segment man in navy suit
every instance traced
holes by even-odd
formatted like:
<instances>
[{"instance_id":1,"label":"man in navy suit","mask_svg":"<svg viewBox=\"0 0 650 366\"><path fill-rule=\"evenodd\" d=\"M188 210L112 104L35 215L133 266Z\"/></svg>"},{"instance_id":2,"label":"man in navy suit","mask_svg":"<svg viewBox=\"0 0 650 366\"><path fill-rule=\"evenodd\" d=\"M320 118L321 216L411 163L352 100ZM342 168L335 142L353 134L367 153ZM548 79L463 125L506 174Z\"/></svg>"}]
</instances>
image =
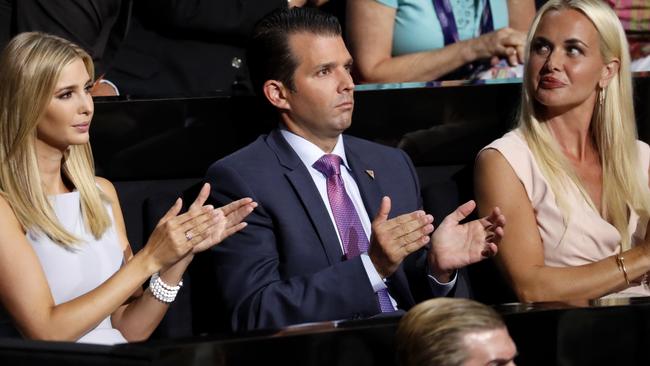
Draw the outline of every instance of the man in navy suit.
<instances>
[{"instance_id":1,"label":"man in navy suit","mask_svg":"<svg viewBox=\"0 0 650 366\"><path fill-rule=\"evenodd\" d=\"M337 19L314 9L285 9L270 14L257 25L251 44L249 62L254 86L280 113L279 127L246 147L213 164L207 172L207 180L213 185L212 199L220 205L240 197L250 196L260 205L247 219L248 226L214 249L217 290L229 313L233 330L281 327L298 323L330 320L363 318L410 307L427 297L456 295L457 269L496 253L506 219L496 209L490 216L462 225L458 224L475 208L473 201L462 205L433 231L433 218L422 211L417 176L409 159L403 151L342 134L351 124L354 85L350 73L352 59L344 44ZM340 178L365 235L358 239L370 246L360 254L351 254L344 245L349 239L341 235L339 207L332 207L329 180L316 164L324 154L336 154L340 163Z\"/></svg>"}]
</instances>

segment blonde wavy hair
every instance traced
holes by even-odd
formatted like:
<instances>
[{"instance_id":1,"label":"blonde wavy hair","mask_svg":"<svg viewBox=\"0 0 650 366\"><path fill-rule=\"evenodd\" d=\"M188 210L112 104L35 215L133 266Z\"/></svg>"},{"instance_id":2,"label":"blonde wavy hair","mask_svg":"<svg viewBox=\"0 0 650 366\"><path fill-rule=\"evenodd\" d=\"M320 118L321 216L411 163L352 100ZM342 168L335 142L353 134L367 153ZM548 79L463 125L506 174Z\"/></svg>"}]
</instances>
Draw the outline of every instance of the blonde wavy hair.
<instances>
[{"instance_id":1,"label":"blonde wavy hair","mask_svg":"<svg viewBox=\"0 0 650 366\"><path fill-rule=\"evenodd\" d=\"M604 99L602 106L595 102L590 128L591 135L599 155L603 170L602 195L602 214L621 234L621 251L631 248L631 239L628 232L629 206L644 220L648 219L650 211L650 192L643 171L639 170L636 123L634 112L629 50L624 31L617 16L603 0L549 0L537 13L528 35L526 54L529 60L531 42L544 15L550 11L565 9L573 9L579 11L592 22L599 34L601 55L605 63L617 58L620 62L620 68L607 86L599 91ZM558 205L565 214L565 222L572 211L566 200L566 183L573 182L579 189L585 200L596 210L596 207L569 161L562 153L547 124L537 118L535 110L540 107L533 97L533 76L526 72L524 76L521 106L519 113L518 126L555 194Z\"/></svg>"},{"instance_id":2,"label":"blonde wavy hair","mask_svg":"<svg viewBox=\"0 0 650 366\"><path fill-rule=\"evenodd\" d=\"M57 82L64 67L81 58L90 76L95 75L91 57L78 46L62 38L38 32L29 32L18 35L9 42L0 57L0 193L10 204L18 220L25 230L37 230L61 245L70 247L79 241L77 237L63 228L56 216L43 189L35 147L37 126L50 102ZM112 224L104 203L109 200L98 188L95 181L93 156L88 142L82 145L70 146L64 155L61 174L76 188L80 195L82 215L85 223L94 236L98 239Z\"/></svg>"},{"instance_id":3,"label":"blonde wavy hair","mask_svg":"<svg viewBox=\"0 0 650 366\"><path fill-rule=\"evenodd\" d=\"M472 300L459 298L435 298L423 302L410 309L406 315L400 320L395 336L397 351L401 366L462 366L471 355L464 345L464 336L470 333L506 328L504 323L496 311L490 307Z\"/></svg>"}]
</instances>

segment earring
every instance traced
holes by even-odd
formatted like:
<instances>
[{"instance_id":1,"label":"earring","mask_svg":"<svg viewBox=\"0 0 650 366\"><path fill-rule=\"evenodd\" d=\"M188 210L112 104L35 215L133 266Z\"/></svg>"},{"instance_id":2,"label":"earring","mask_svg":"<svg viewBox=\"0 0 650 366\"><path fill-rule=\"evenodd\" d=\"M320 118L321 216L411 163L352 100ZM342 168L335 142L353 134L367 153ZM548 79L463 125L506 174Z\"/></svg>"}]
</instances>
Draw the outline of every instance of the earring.
<instances>
[{"instance_id":1,"label":"earring","mask_svg":"<svg viewBox=\"0 0 650 366\"><path fill-rule=\"evenodd\" d=\"M604 103L605 99L605 94L606 92L604 88L601 88L599 92L598 101L600 107L602 107Z\"/></svg>"}]
</instances>

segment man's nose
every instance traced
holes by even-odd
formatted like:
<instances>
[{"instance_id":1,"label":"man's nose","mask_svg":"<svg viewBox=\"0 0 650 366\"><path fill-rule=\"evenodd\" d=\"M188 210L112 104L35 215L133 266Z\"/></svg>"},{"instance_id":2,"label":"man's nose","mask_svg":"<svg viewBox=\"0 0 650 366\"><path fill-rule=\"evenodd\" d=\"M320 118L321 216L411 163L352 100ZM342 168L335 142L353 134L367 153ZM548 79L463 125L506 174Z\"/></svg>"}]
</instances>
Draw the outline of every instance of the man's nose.
<instances>
[{"instance_id":1,"label":"man's nose","mask_svg":"<svg viewBox=\"0 0 650 366\"><path fill-rule=\"evenodd\" d=\"M350 91L351 91L355 88L354 82L350 73L348 69L343 69L341 73L340 72L339 92Z\"/></svg>"}]
</instances>

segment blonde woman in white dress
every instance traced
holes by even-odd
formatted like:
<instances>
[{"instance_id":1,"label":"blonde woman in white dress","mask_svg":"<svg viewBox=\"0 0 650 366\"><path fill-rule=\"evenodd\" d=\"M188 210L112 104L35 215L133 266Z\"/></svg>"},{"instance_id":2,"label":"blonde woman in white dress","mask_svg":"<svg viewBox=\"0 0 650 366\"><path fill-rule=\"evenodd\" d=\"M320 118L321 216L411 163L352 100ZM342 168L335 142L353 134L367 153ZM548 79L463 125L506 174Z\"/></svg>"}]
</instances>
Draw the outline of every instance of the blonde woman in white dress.
<instances>
[{"instance_id":1,"label":"blonde woman in white dress","mask_svg":"<svg viewBox=\"0 0 650 366\"><path fill-rule=\"evenodd\" d=\"M194 254L209 248L247 225L242 221L257 205L247 197L220 208L203 205L209 194L209 186L205 185L187 212L180 215L182 204L180 198L160 221L143 249L134 255L127 240L122 214L115 189L108 180L95 177L89 141L89 130L93 114L93 102L91 96L93 66L90 56L77 46L61 38L36 32L19 34L7 46L0 58L0 204L0 311L26 339L73 341L107 344L146 340L159 323L179 289L182 276ZM142 292L142 285L151 278L150 286Z\"/></svg>"}]
</instances>

